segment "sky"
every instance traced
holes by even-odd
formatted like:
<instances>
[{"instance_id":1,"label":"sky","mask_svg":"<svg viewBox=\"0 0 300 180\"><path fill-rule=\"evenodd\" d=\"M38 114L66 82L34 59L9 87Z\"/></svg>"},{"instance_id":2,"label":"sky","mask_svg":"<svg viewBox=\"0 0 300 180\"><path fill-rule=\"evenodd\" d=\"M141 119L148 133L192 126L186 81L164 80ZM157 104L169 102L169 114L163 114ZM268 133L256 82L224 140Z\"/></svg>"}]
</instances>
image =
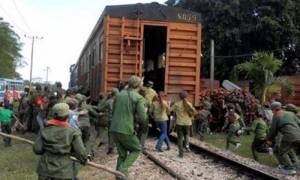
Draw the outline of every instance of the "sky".
<instances>
[{"instance_id":1,"label":"sky","mask_svg":"<svg viewBox=\"0 0 300 180\"><path fill-rule=\"evenodd\" d=\"M79 0L0 0L0 17L4 17L4 21L8 22L13 26L13 30L20 36L20 40L24 45L21 53L25 62L27 62L26 67L16 69L26 81L30 79L31 52L32 48L32 38L27 38L32 36L39 37L34 40L33 57L32 79L39 78L46 82L47 71L46 70L49 66L48 76L48 80L52 83L59 81L63 84L63 88L67 89L70 76L69 69L71 65L76 63L82 49L106 5L134 4L139 3L149 3L154 1L162 4L167 0Z\"/></svg>"}]
</instances>

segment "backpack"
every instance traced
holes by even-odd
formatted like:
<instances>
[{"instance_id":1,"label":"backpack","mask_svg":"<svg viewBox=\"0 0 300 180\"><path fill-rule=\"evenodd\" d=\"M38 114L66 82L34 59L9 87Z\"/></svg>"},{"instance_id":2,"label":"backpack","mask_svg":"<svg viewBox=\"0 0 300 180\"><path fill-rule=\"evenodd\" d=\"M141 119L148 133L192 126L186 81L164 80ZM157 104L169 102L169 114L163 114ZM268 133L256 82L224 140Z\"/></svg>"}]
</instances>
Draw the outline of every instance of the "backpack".
<instances>
[{"instance_id":1,"label":"backpack","mask_svg":"<svg viewBox=\"0 0 300 180\"><path fill-rule=\"evenodd\" d=\"M37 95L35 99L35 106L39 108L41 107L42 99L42 95Z\"/></svg>"}]
</instances>

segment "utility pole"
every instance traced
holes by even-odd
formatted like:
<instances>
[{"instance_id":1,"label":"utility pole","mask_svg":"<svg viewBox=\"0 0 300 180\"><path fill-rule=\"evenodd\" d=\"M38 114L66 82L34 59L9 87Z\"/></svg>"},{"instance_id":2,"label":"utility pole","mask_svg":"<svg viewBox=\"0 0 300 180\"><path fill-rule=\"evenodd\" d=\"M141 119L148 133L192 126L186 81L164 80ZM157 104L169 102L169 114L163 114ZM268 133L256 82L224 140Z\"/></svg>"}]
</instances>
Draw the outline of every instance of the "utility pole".
<instances>
[{"instance_id":1,"label":"utility pole","mask_svg":"<svg viewBox=\"0 0 300 180\"><path fill-rule=\"evenodd\" d=\"M52 70L49 69L51 68L47 66L45 70L43 71L46 71L46 84L48 84L48 72Z\"/></svg>"},{"instance_id":2,"label":"utility pole","mask_svg":"<svg viewBox=\"0 0 300 180\"><path fill-rule=\"evenodd\" d=\"M25 35L25 37L32 39L32 43L31 58L30 73L30 84L29 88L31 91L32 87L32 74L33 62L33 58L34 44L34 40L37 39L43 39L43 37L33 36L29 36Z\"/></svg>"},{"instance_id":3,"label":"utility pole","mask_svg":"<svg viewBox=\"0 0 300 180\"><path fill-rule=\"evenodd\" d=\"M211 49L210 64L210 90L213 91L214 89L214 55L215 57L214 52L214 40L211 40Z\"/></svg>"}]
</instances>

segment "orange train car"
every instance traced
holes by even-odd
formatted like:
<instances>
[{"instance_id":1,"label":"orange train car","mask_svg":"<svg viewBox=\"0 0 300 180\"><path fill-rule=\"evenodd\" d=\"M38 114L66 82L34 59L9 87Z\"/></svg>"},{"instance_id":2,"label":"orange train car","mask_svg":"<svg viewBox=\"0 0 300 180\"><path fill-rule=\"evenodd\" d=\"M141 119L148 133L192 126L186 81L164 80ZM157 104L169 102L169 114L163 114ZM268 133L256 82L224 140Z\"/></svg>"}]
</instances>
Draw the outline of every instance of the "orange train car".
<instances>
[{"instance_id":1,"label":"orange train car","mask_svg":"<svg viewBox=\"0 0 300 180\"><path fill-rule=\"evenodd\" d=\"M92 31L76 63L70 67L71 77L70 86L80 86L90 93L91 97L95 99L100 92L108 92L119 83L127 80L130 76L135 75L154 82L154 89L157 91L164 91L169 99L178 100L178 93L183 90L189 91L188 100L197 106L200 87L201 43L201 14L173 7L170 7L156 3L150 3L148 4L135 4L111 6L106 6L96 25Z\"/></svg>"}]
</instances>

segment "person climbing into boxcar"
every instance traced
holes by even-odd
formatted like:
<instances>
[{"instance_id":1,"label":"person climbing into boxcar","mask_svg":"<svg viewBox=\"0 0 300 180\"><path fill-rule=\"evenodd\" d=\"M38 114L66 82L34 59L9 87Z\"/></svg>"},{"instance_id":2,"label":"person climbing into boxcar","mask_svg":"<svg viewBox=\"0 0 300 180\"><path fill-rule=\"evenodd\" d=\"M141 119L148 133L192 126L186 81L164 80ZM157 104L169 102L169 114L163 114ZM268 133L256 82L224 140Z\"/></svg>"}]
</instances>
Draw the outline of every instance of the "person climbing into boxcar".
<instances>
[{"instance_id":1,"label":"person climbing into boxcar","mask_svg":"<svg viewBox=\"0 0 300 180\"><path fill-rule=\"evenodd\" d=\"M69 106L65 103L59 103L53 106L54 119L48 121L49 126L41 131L41 137L38 138L33 146L34 153L41 156L36 172L37 172L39 180L70 179L74 179L74 174L72 167L73 162L70 158L71 155L77 158L81 164L86 164L87 160L87 151L85 148L81 138L81 133L73 127L67 122L69 115L70 111Z\"/></svg>"},{"instance_id":2,"label":"person climbing into boxcar","mask_svg":"<svg viewBox=\"0 0 300 180\"><path fill-rule=\"evenodd\" d=\"M113 114L110 129L112 133L118 152L119 156L118 156L116 169L121 172L125 174L127 177L123 179L128 179L128 170L138 157L141 152L141 147L138 139L134 130L134 126L135 118L141 122L145 121L147 117L145 110L143 98L138 92L141 88L143 83L140 77L135 76L131 76L128 81L128 89L120 92L114 101L113 108ZM116 177L117 180L121 178Z\"/></svg>"},{"instance_id":3,"label":"person climbing into boxcar","mask_svg":"<svg viewBox=\"0 0 300 180\"><path fill-rule=\"evenodd\" d=\"M226 141L226 150L229 151L230 149L230 144L232 144L235 146L234 151L236 151L241 144L240 142L236 140L236 137L240 135L242 131L240 129L241 125L240 125L242 122L239 115L235 112L235 106L232 104L228 104L227 107L227 112L225 115L225 119L226 117L224 124L222 128L222 132L223 131L226 129L228 129Z\"/></svg>"},{"instance_id":4,"label":"person climbing into boxcar","mask_svg":"<svg viewBox=\"0 0 300 180\"><path fill-rule=\"evenodd\" d=\"M99 121L99 125L100 125L109 129L111 124L112 115L113 109L113 104L116 97L118 95L119 91L117 88L112 88L112 89L108 98L102 106L98 109L98 110L102 113L100 114L104 116L100 119L103 121ZM109 144L108 148L109 148L106 154L113 154L115 145L114 140L112 136L112 132L108 131L105 132L108 132L108 144ZM103 137L104 136L100 133L102 132L98 132L98 136L94 144L94 150L99 145ZM101 130L102 129L103 131L103 128L99 129Z\"/></svg>"},{"instance_id":5,"label":"person climbing into boxcar","mask_svg":"<svg viewBox=\"0 0 300 180\"><path fill-rule=\"evenodd\" d=\"M210 123L212 119L212 116L209 110L205 109L205 105L202 103L200 103L199 106L199 110L196 116L195 115L195 119L197 131L200 137L200 140L203 141L207 132L208 123Z\"/></svg>"},{"instance_id":6,"label":"person climbing into boxcar","mask_svg":"<svg viewBox=\"0 0 300 180\"><path fill-rule=\"evenodd\" d=\"M86 97L83 95L78 93L75 97L79 102L79 110L86 109L88 112L88 114L82 114L81 116L80 114L78 119L80 127L79 127L82 133L82 139L85 146L88 152L88 156L91 161L93 157L90 140L90 128L91 124L90 120L90 116L98 120L99 120L99 118L100 114L95 111L92 107L91 105L86 104Z\"/></svg>"},{"instance_id":7,"label":"person climbing into boxcar","mask_svg":"<svg viewBox=\"0 0 300 180\"><path fill-rule=\"evenodd\" d=\"M289 154L293 148L295 146L300 144L300 129L298 125L294 119L295 118L295 114L291 112L284 111L282 110L282 106L280 102L274 102L271 104L271 108L274 114L273 119L273 120L268 138L268 144L272 144L272 142L278 133L281 132L282 136L281 143L280 141L280 145L278 148L278 155L276 156L278 160L280 165L278 167L279 169L282 173L291 175L296 174L295 167L292 163L291 158ZM275 154L275 149L274 152Z\"/></svg>"},{"instance_id":8,"label":"person climbing into boxcar","mask_svg":"<svg viewBox=\"0 0 300 180\"><path fill-rule=\"evenodd\" d=\"M169 120L168 116L170 113L170 102L165 101L164 98L164 93L165 92L161 91L158 93L157 100L153 102L150 109L150 113L153 114L155 122L156 122L157 126L160 130L160 134L157 142L155 147L157 151L162 152L163 152L162 146L164 141L167 146L167 150L170 150L171 146L170 145L170 141L167 132L168 131L167 122Z\"/></svg>"},{"instance_id":9,"label":"person climbing into boxcar","mask_svg":"<svg viewBox=\"0 0 300 180\"><path fill-rule=\"evenodd\" d=\"M243 128L245 130L254 132L254 138L251 146L252 152L253 157L255 161L258 161L258 152L263 153L267 153L269 148L271 148L266 145L266 141L269 134L269 129L266 123L263 118L263 114L262 110L258 109L257 109L254 114L255 115L255 119L252 123L251 127Z\"/></svg>"},{"instance_id":10,"label":"person climbing into boxcar","mask_svg":"<svg viewBox=\"0 0 300 180\"><path fill-rule=\"evenodd\" d=\"M150 102L151 105L152 103L152 101L155 96L157 96L157 95L156 91L152 88L154 84L152 81L148 81L146 84L146 86L142 88L145 92L146 96L145 94L145 98Z\"/></svg>"},{"instance_id":11,"label":"person climbing into boxcar","mask_svg":"<svg viewBox=\"0 0 300 180\"><path fill-rule=\"evenodd\" d=\"M174 111L176 114L176 130L178 138L177 144L179 149L179 153L178 157L182 158L183 156L183 146L185 146L186 151L190 151L189 145L189 141L190 131L192 124L192 120L193 116L197 114L197 112L190 102L187 101L187 99L188 93L185 91L179 92L179 96L181 100L172 105L170 111Z\"/></svg>"},{"instance_id":12,"label":"person climbing into boxcar","mask_svg":"<svg viewBox=\"0 0 300 180\"><path fill-rule=\"evenodd\" d=\"M145 121L138 121L142 123L139 123L139 128L137 134L138 138L139 138L142 150L146 150L145 141L147 138L149 131L149 126L148 128L149 122L149 117L150 103L145 97L146 94L144 90L141 89L139 92L139 94L143 97L144 105L145 110L147 114L147 117Z\"/></svg>"}]
</instances>

